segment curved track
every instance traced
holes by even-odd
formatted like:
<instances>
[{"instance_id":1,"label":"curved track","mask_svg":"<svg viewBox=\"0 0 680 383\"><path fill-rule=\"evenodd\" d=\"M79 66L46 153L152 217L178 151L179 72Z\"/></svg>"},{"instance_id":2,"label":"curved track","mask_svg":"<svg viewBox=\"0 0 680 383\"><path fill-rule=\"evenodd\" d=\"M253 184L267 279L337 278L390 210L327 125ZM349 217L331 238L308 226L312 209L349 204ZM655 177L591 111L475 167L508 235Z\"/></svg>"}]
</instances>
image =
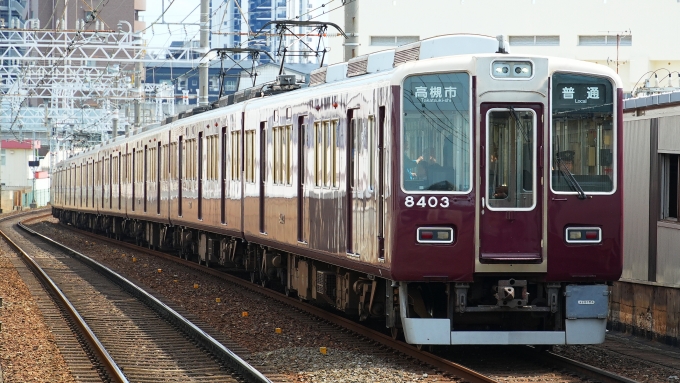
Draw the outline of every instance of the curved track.
<instances>
[{"instance_id":1,"label":"curved track","mask_svg":"<svg viewBox=\"0 0 680 383\"><path fill-rule=\"evenodd\" d=\"M123 278L84 256L69 249L59 249L57 242L40 242L34 243L16 234L7 235L3 232L5 238L23 257L53 296L60 296L61 306L68 308L69 318L79 330L79 335L87 344L86 348L96 355L92 363L105 366L97 371L106 380L118 382L143 381L227 382L231 381L270 382L267 378L198 328L152 297ZM3 229L8 232L8 222L3 222ZM109 278L117 279L115 284Z\"/></svg>"}]
</instances>

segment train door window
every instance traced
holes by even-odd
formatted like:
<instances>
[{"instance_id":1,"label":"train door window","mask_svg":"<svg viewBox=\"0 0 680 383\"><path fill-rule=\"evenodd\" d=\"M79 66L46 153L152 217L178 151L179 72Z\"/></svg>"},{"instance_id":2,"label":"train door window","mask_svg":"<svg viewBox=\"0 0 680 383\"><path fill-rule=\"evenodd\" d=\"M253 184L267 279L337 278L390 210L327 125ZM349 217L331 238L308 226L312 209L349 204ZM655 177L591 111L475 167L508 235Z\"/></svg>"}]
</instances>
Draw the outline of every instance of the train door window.
<instances>
[{"instance_id":1,"label":"train door window","mask_svg":"<svg viewBox=\"0 0 680 383\"><path fill-rule=\"evenodd\" d=\"M205 140L206 142L205 146L206 160L205 173L206 171L205 180L212 180L213 172L213 164L212 159L213 155L212 140L212 136L207 136ZM199 164L202 162L199 158Z\"/></svg>"},{"instance_id":2,"label":"train door window","mask_svg":"<svg viewBox=\"0 0 680 383\"><path fill-rule=\"evenodd\" d=\"M186 140L183 145L181 149L182 149L182 171L183 179L190 179L189 169L190 161L189 149L190 145L190 140ZM181 141L180 144L182 144Z\"/></svg>"},{"instance_id":3,"label":"train door window","mask_svg":"<svg viewBox=\"0 0 680 383\"><path fill-rule=\"evenodd\" d=\"M207 159L206 180L217 180L217 171L219 163L217 156L218 153L216 145L217 143L217 135L213 135L206 137L206 151Z\"/></svg>"},{"instance_id":4,"label":"train door window","mask_svg":"<svg viewBox=\"0 0 680 383\"><path fill-rule=\"evenodd\" d=\"M245 181L251 183L255 182L255 172L254 174L255 165L254 150L255 136L256 132L254 130L250 130L245 132L245 141L246 145L245 152Z\"/></svg>"},{"instance_id":5,"label":"train door window","mask_svg":"<svg viewBox=\"0 0 680 383\"><path fill-rule=\"evenodd\" d=\"M178 173L177 177L178 185L178 216L182 217L183 195L183 187L182 183L185 172L185 159L186 155L185 150L185 144L183 140L183 136L180 136L178 142L178 164L177 169Z\"/></svg>"},{"instance_id":6,"label":"train door window","mask_svg":"<svg viewBox=\"0 0 680 383\"><path fill-rule=\"evenodd\" d=\"M240 159L240 131L232 131L231 134L231 176L231 180L240 180L240 165L239 167Z\"/></svg>"},{"instance_id":7,"label":"train door window","mask_svg":"<svg viewBox=\"0 0 680 383\"><path fill-rule=\"evenodd\" d=\"M132 157L130 163L131 163L130 180L132 184L132 197L131 210L135 212L135 207L136 203L135 199L136 193L137 174L136 172L138 167L136 163L137 157L138 157L137 152L134 147L132 150Z\"/></svg>"},{"instance_id":8,"label":"train door window","mask_svg":"<svg viewBox=\"0 0 680 383\"><path fill-rule=\"evenodd\" d=\"M292 169L291 171L292 165L292 141L293 137L292 132L292 125L287 125L285 131L285 135L284 140L285 148L284 153L285 163L286 185L292 185ZM290 111L290 108L287 110Z\"/></svg>"},{"instance_id":9,"label":"train door window","mask_svg":"<svg viewBox=\"0 0 680 383\"><path fill-rule=\"evenodd\" d=\"M659 154L660 186L661 195L660 204L661 209L660 216L661 220L680 221L680 196L678 192L680 189L680 155L676 154L664 154Z\"/></svg>"},{"instance_id":10,"label":"train door window","mask_svg":"<svg viewBox=\"0 0 680 383\"><path fill-rule=\"evenodd\" d=\"M95 195L95 188L100 185L99 184L99 177L97 177L97 172L99 169L99 161L94 162L96 161L92 160L92 166L90 166L90 170L91 174L88 175L88 185L92 185L92 207L95 207L94 197Z\"/></svg>"},{"instance_id":11,"label":"train door window","mask_svg":"<svg viewBox=\"0 0 680 383\"><path fill-rule=\"evenodd\" d=\"M338 119L330 121L329 133L330 141L330 183L332 187L338 187L338 172L337 159L338 155L337 150L337 135Z\"/></svg>"},{"instance_id":12,"label":"train door window","mask_svg":"<svg viewBox=\"0 0 680 383\"><path fill-rule=\"evenodd\" d=\"M360 125L361 121L355 118L351 120L350 129L351 127L351 136L350 134L351 144L350 161L349 165L351 173L349 178L350 180L350 187L353 189L359 186L357 182L360 167L359 162L359 157L361 146L361 142Z\"/></svg>"},{"instance_id":13,"label":"train door window","mask_svg":"<svg viewBox=\"0 0 680 383\"><path fill-rule=\"evenodd\" d=\"M197 180L199 176L198 171L198 140L196 139L192 139L191 151L191 173L191 179L196 180Z\"/></svg>"},{"instance_id":14,"label":"train door window","mask_svg":"<svg viewBox=\"0 0 680 383\"><path fill-rule=\"evenodd\" d=\"M272 130L272 143L273 151L272 162L273 178L274 184L280 184L281 174L281 127L274 127Z\"/></svg>"},{"instance_id":15,"label":"train door window","mask_svg":"<svg viewBox=\"0 0 680 383\"><path fill-rule=\"evenodd\" d=\"M288 128L289 127L285 126L280 129L281 142L280 146L281 156L281 177L280 184L288 184L288 139L289 141L288 132Z\"/></svg>"},{"instance_id":16,"label":"train door window","mask_svg":"<svg viewBox=\"0 0 680 383\"><path fill-rule=\"evenodd\" d=\"M89 162L86 161L85 166L85 175L84 180L81 180L81 190L85 188L85 207L89 207L89 190L88 186L90 181L89 176ZM81 206L82 204L82 197L81 199ZM84 182L84 186L82 185Z\"/></svg>"},{"instance_id":17,"label":"train door window","mask_svg":"<svg viewBox=\"0 0 680 383\"><path fill-rule=\"evenodd\" d=\"M204 132L199 132L198 140L196 142L196 153L195 157L196 163L196 177L198 181L198 208L197 215L199 220L203 220L202 198L203 200L203 179L205 178L204 171Z\"/></svg>"},{"instance_id":18,"label":"train door window","mask_svg":"<svg viewBox=\"0 0 680 383\"><path fill-rule=\"evenodd\" d=\"M375 116L371 114L368 118L368 132L369 166L369 174L368 185L369 189L373 190L375 181L375 150L376 146L375 139Z\"/></svg>"},{"instance_id":19,"label":"train door window","mask_svg":"<svg viewBox=\"0 0 680 383\"><path fill-rule=\"evenodd\" d=\"M315 186L322 186L323 182L324 159L323 150L322 152L323 145L323 141L322 126L320 122L314 122L314 136L315 142L314 146L315 160Z\"/></svg>"},{"instance_id":20,"label":"train door window","mask_svg":"<svg viewBox=\"0 0 680 383\"><path fill-rule=\"evenodd\" d=\"M466 193L471 190L472 180L471 132L472 128L470 114L470 76L466 73L439 73L441 74L412 76L405 79L403 86L403 98L401 150L401 162L402 184L405 191L461 192Z\"/></svg>"},{"instance_id":21,"label":"train door window","mask_svg":"<svg viewBox=\"0 0 680 383\"><path fill-rule=\"evenodd\" d=\"M254 131L246 131L245 134L245 179L246 182L253 182L253 174L254 162L253 155L254 147L253 149L254 137Z\"/></svg>"},{"instance_id":22,"label":"train door window","mask_svg":"<svg viewBox=\"0 0 680 383\"><path fill-rule=\"evenodd\" d=\"M79 196L79 202L78 206L83 206L83 195L84 191L83 184L83 165L82 164L78 165L77 164L76 175L76 184L80 191ZM74 206L76 203L76 199L78 198L75 194L74 197Z\"/></svg>"},{"instance_id":23,"label":"train door window","mask_svg":"<svg viewBox=\"0 0 680 383\"><path fill-rule=\"evenodd\" d=\"M219 147L219 135L212 135L211 148L212 160L211 158L210 162L212 166L212 170L211 179L214 180L218 180L220 172L220 165L223 161L220 161L219 152L220 154Z\"/></svg>"},{"instance_id":24,"label":"train door window","mask_svg":"<svg viewBox=\"0 0 680 383\"><path fill-rule=\"evenodd\" d=\"M553 75L551 145L552 166L551 189L557 193L577 193L579 186L585 193L610 194L614 192L616 183L616 158L615 151L617 136L613 128L614 114L614 90L611 81L605 78L567 73L557 73Z\"/></svg>"},{"instance_id":25,"label":"train door window","mask_svg":"<svg viewBox=\"0 0 680 383\"><path fill-rule=\"evenodd\" d=\"M159 151L159 161L160 177L160 181L166 181L168 177L169 173L169 164L167 160L167 156L169 145L165 144L160 146Z\"/></svg>"},{"instance_id":26,"label":"train door window","mask_svg":"<svg viewBox=\"0 0 680 383\"><path fill-rule=\"evenodd\" d=\"M111 177L112 177L111 170L112 162L111 160L112 156L110 153L109 158L105 158L104 169L105 174L104 179L106 186L102 191L103 197L104 195L108 189L108 195L107 197L109 201L109 208L111 208L111 202L112 204L111 197L112 190ZM102 207L104 207L105 202L103 198L102 201Z\"/></svg>"},{"instance_id":27,"label":"train door window","mask_svg":"<svg viewBox=\"0 0 680 383\"><path fill-rule=\"evenodd\" d=\"M332 157L331 153L332 149L332 138L330 132L330 121L322 121L323 147L324 162L323 181L323 186L328 187L330 186L331 178Z\"/></svg>"},{"instance_id":28,"label":"train door window","mask_svg":"<svg viewBox=\"0 0 680 383\"><path fill-rule=\"evenodd\" d=\"M511 109L493 109L488 112L487 118L486 167L487 171L486 176L488 188L486 195L489 209L533 210L535 204L534 185L535 180L533 176L536 165L535 143L536 139L536 115L533 110Z\"/></svg>"},{"instance_id":29,"label":"train door window","mask_svg":"<svg viewBox=\"0 0 680 383\"><path fill-rule=\"evenodd\" d=\"M267 180L267 173L268 157L267 124L266 122L260 122L260 134L259 151L260 161L259 165L260 189L261 192L260 195L262 201L264 196L262 188L264 184ZM260 230L263 232L265 230Z\"/></svg>"}]
</instances>

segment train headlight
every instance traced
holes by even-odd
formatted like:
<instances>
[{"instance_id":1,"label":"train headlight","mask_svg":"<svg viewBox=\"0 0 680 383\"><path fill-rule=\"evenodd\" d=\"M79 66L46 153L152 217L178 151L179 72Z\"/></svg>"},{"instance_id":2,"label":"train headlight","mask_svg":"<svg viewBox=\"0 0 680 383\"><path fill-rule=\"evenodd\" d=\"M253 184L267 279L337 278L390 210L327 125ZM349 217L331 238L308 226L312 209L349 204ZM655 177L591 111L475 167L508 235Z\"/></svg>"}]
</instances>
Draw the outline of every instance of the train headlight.
<instances>
[{"instance_id":1,"label":"train headlight","mask_svg":"<svg viewBox=\"0 0 680 383\"><path fill-rule=\"evenodd\" d=\"M496 77L508 77L510 74L510 67L508 64L501 62L494 62L493 67L493 76Z\"/></svg>"},{"instance_id":2,"label":"train headlight","mask_svg":"<svg viewBox=\"0 0 680 383\"><path fill-rule=\"evenodd\" d=\"M527 61L496 61L492 63L492 76L496 78L512 78L516 79L521 78L531 78L533 75L533 66L531 62Z\"/></svg>"}]
</instances>

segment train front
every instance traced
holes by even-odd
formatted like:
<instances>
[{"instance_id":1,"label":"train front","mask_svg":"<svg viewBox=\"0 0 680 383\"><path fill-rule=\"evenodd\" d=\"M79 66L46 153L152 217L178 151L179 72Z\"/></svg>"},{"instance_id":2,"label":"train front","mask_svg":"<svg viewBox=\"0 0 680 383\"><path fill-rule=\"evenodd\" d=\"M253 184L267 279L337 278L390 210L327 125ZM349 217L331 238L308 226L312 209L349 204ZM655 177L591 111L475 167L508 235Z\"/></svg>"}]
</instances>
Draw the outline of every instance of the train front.
<instances>
[{"instance_id":1,"label":"train front","mask_svg":"<svg viewBox=\"0 0 680 383\"><path fill-rule=\"evenodd\" d=\"M619 279L622 269L622 94L620 78L606 66L566 59L504 55L481 55L422 61L400 69L399 85L393 85L394 97L399 99L393 128L395 161L393 166L392 233L389 250L394 288L388 290L388 326L403 329L407 342L414 344L586 344L603 343L608 309L609 282Z\"/></svg>"}]
</instances>

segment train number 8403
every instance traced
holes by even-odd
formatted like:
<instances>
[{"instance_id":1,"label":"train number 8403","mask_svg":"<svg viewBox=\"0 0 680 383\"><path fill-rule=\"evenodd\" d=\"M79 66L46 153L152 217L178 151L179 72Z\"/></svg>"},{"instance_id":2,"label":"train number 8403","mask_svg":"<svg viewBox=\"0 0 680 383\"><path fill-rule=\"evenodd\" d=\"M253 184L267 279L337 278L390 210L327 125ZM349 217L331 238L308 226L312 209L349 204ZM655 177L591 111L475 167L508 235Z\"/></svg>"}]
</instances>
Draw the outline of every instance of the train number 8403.
<instances>
[{"instance_id":1,"label":"train number 8403","mask_svg":"<svg viewBox=\"0 0 680 383\"><path fill-rule=\"evenodd\" d=\"M432 208L440 207L444 208L448 208L450 204L449 198L445 196L438 198L434 196L430 196L429 198L425 196L421 196L420 198L412 196L407 196L405 200L405 205L407 208L411 208L415 206L424 208L428 206Z\"/></svg>"}]
</instances>

